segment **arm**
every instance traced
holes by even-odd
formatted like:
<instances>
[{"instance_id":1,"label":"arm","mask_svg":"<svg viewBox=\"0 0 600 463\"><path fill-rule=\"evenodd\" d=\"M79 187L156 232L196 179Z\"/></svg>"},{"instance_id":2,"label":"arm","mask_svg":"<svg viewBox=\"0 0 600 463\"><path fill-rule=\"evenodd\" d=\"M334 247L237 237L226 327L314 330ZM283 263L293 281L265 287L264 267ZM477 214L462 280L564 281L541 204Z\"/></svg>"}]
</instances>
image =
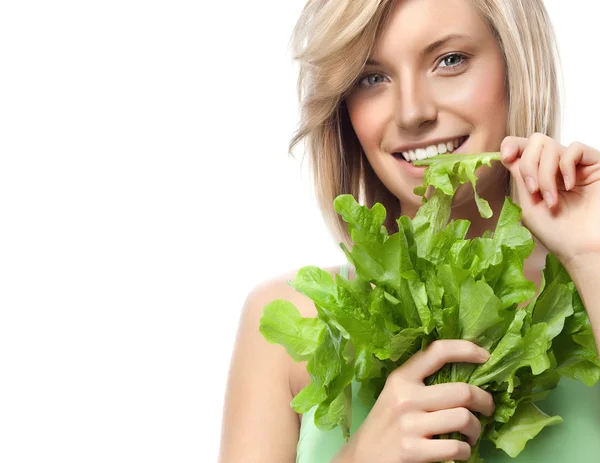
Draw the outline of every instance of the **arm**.
<instances>
[{"instance_id":1,"label":"arm","mask_svg":"<svg viewBox=\"0 0 600 463\"><path fill-rule=\"evenodd\" d=\"M588 314L593 331L596 344L600 349L600 254L576 260L574 259L564 266L574 282Z\"/></svg>"},{"instance_id":2,"label":"arm","mask_svg":"<svg viewBox=\"0 0 600 463\"><path fill-rule=\"evenodd\" d=\"M276 298L287 298L285 282L271 282L258 287L247 298L241 317L231 362L224 409L219 463L236 463L242 461L250 463L291 463L295 461L299 429L298 415L290 408L292 397L289 380L291 361L283 347L267 343L258 330L263 307Z\"/></svg>"}]
</instances>

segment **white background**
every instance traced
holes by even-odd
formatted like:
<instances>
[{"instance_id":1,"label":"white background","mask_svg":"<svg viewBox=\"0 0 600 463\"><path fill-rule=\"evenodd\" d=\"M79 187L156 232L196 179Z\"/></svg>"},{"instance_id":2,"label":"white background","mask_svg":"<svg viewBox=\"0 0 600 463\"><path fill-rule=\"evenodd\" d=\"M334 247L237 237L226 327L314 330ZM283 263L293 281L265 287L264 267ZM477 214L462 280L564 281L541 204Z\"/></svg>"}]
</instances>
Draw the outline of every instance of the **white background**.
<instances>
[{"instance_id":1,"label":"white background","mask_svg":"<svg viewBox=\"0 0 600 463\"><path fill-rule=\"evenodd\" d=\"M1 2L0 16L0 462L209 462L217 459L223 393L239 312L248 291L260 282L304 265L331 265L342 260L336 243L328 236L312 196L307 170L287 154L287 144L297 124L295 73L287 47L291 31L304 1L141 1L125 0L36 2L24 0ZM598 7L590 0L546 1L558 33L565 71L566 101L564 144L576 140L600 148L597 34Z\"/></svg>"}]
</instances>

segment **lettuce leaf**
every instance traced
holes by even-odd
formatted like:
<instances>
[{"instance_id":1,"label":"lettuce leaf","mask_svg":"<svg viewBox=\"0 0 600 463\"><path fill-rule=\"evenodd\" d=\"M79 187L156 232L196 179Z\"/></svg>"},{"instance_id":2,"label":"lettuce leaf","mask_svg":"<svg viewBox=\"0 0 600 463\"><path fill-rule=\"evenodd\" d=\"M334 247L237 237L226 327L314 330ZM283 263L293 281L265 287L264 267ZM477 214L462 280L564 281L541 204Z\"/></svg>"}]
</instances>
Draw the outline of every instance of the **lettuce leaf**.
<instances>
[{"instance_id":1,"label":"lettuce leaf","mask_svg":"<svg viewBox=\"0 0 600 463\"><path fill-rule=\"evenodd\" d=\"M351 195L340 195L333 206L347 224L353 246L339 245L357 272L353 281L312 266L301 268L291 285L314 302L318 315L315 319L303 318L290 302L277 300L265 306L259 329L268 342L281 344L295 361L306 361L311 381L292 401L291 406L300 414L316 406L315 425L324 431L340 427L345 438L350 436L353 381L360 385L358 396L368 407L373 405L390 373L436 339L467 339L491 351L491 358L484 365L448 364L425 381L428 385L460 380L484 388L493 395L496 405L494 418L481 417L483 436L514 458L546 426L559 423L562 418L545 416L537 404L564 376L580 380L591 386L600 379L600 363L590 324L581 299L567 272L554 255L547 255L541 288L537 297L535 284L524 277L524 263L536 245L531 234L521 223L521 208L510 199L506 198L495 229L473 239L466 239L470 223L465 220L450 220L452 199L459 185L469 183L474 188L476 205L482 217L489 218L492 213L488 203L476 191L477 169L499 159L499 152L472 155L441 155L414 163L428 166L422 186L414 189L424 200L414 219L404 216L397 218L398 232L391 234L385 229L386 209L378 203L370 207L359 204ZM469 461L481 462L478 442ZM516 310L528 301L527 307Z\"/></svg>"}]
</instances>

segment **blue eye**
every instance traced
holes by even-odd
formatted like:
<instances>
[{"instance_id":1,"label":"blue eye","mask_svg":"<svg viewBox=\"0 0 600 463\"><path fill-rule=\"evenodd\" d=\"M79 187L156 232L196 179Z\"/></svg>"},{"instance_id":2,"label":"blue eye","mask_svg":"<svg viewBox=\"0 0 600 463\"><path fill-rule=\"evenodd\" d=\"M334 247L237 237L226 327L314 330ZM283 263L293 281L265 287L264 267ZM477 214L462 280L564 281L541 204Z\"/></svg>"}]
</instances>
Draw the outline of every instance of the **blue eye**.
<instances>
[{"instance_id":1,"label":"blue eye","mask_svg":"<svg viewBox=\"0 0 600 463\"><path fill-rule=\"evenodd\" d=\"M460 68L465 65L469 58L468 56L461 53L453 53L445 56L439 61L438 67L447 68L452 71ZM371 89L379 85L384 82L386 78L383 74L377 73L372 73L362 76L357 82L357 86L360 88Z\"/></svg>"},{"instance_id":2,"label":"blue eye","mask_svg":"<svg viewBox=\"0 0 600 463\"><path fill-rule=\"evenodd\" d=\"M444 66L440 67L447 68L457 68L461 66L465 63L468 58L467 56L459 53L454 53L447 55L441 59L440 64L444 63L448 65ZM452 61L451 58L455 58ZM454 64L451 63L454 62Z\"/></svg>"},{"instance_id":3,"label":"blue eye","mask_svg":"<svg viewBox=\"0 0 600 463\"><path fill-rule=\"evenodd\" d=\"M358 85L361 87L366 88L371 88L381 83L383 78L384 77L380 74L376 73L372 73L367 75L363 77L358 81Z\"/></svg>"}]
</instances>

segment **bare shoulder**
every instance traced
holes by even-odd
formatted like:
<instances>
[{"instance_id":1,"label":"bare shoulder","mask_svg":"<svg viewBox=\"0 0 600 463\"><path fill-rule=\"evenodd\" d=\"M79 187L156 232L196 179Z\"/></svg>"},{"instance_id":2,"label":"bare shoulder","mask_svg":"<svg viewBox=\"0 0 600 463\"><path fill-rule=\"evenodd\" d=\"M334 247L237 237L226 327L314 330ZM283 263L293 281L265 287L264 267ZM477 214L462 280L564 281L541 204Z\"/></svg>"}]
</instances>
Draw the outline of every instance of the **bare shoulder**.
<instances>
[{"instance_id":1,"label":"bare shoulder","mask_svg":"<svg viewBox=\"0 0 600 463\"><path fill-rule=\"evenodd\" d=\"M294 462L300 424L299 417L290 406L291 400L309 381L305 363L295 363L282 346L268 343L259 331L260 321L265 306L276 299L284 299L293 303L304 317L316 317L316 310L311 300L291 287L288 282L296 277L297 271L291 271L259 284L248 294L242 310L230 365L223 417L220 462L231 462L243 460L250 461L273 462ZM335 274L339 267L325 269Z\"/></svg>"},{"instance_id":2,"label":"bare shoulder","mask_svg":"<svg viewBox=\"0 0 600 463\"><path fill-rule=\"evenodd\" d=\"M303 317L310 318L317 316L317 312L312 300L300 293L290 286L288 282L294 279L297 273L297 270L264 283L256 288L257 296L263 301L270 302L277 299L283 299L292 302ZM288 364L287 373L290 389L291 397L295 397L301 390L309 384L310 378L306 369L306 362L295 362L288 356L283 347L279 346L274 346L284 352ZM340 266L324 267L323 269L334 275L340 272Z\"/></svg>"},{"instance_id":3,"label":"bare shoulder","mask_svg":"<svg viewBox=\"0 0 600 463\"><path fill-rule=\"evenodd\" d=\"M299 270L294 270L278 276L270 280L264 282L255 287L251 293L251 297L258 301L267 303L276 299L284 299L294 303L300 312L305 317L317 316L316 310L312 301L305 296L294 289L289 283L294 279ZM340 266L322 268L334 275L339 272Z\"/></svg>"}]
</instances>

